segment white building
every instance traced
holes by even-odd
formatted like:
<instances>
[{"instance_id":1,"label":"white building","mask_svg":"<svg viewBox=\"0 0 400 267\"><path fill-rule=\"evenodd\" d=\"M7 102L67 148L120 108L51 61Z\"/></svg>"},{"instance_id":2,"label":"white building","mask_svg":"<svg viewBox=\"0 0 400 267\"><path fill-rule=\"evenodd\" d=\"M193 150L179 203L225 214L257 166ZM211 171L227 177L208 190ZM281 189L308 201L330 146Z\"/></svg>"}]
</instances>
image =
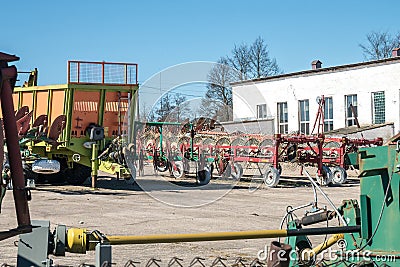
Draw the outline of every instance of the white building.
<instances>
[{"instance_id":1,"label":"white building","mask_svg":"<svg viewBox=\"0 0 400 267\"><path fill-rule=\"evenodd\" d=\"M361 125L388 123L394 123L394 133L400 132L400 49L393 49L393 57L386 59L326 68L321 68L321 61L313 61L311 70L285 74L264 78L239 82L232 84L233 96L233 112L234 120L259 119L274 119L275 133L287 133L299 131L307 134L311 133L318 109L317 97L325 96L325 116L324 125L325 131L351 126L355 124L354 116L351 108L351 104Z\"/></svg>"}]
</instances>

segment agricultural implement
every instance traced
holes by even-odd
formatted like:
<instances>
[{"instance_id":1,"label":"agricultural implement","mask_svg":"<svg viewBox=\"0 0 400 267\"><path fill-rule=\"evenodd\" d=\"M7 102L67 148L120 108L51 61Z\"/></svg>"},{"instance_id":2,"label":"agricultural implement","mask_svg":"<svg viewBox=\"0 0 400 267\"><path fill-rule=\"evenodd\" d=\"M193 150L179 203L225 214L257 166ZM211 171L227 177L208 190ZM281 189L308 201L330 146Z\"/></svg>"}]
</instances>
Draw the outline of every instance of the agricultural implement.
<instances>
[{"instance_id":1,"label":"agricultural implement","mask_svg":"<svg viewBox=\"0 0 400 267\"><path fill-rule=\"evenodd\" d=\"M184 234L138 235L118 236L106 235L97 230L91 230L79 228L68 228L63 225L58 225L54 231L50 231L50 223L46 221L34 221L35 228L32 233L20 235L18 262L18 266L51 266L52 262L46 255L65 256L65 252L76 253L84 253L95 249L96 266L103 266L112 264L111 250L113 246L124 245L166 243L238 240L243 239L257 239L278 238L271 242L270 249L260 251L257 256L261 260L266 260L269 266L357 266L400 266L400 256L398 239L399 233L396 222L400 221L400 200L399 196L400 170L399 156L400 152L400 141L396 141L387 146L360 148L357 157L360 168L360 200L352 199L344 200L339 207L335 206L305 169L305 173L314 189L314 200L298 207L288 207L279 228L274 230L259 230L232 232L219 232ZM328 224L334 218L338 218L339 226L313 227L311 226L323 222ZM316 235L325 235L324 242L314 246L309 238ZM317 194L322 194L331 207L319 207ZM294 214L304 209L309 209L304 216L298 216ZM336 243L338 249L333 248Z\"/></svg>"},{"instance_id":2,"label":"agricultural implement","mask_svg":"<svg viewBox=\"0 0 400 267\"><path fill-rule=\"evenodd\" d=\"M150 147L162 145L165 151L172 152L175 159L183 160L183 164L179 162L176 164L178 169L174 175L177 179L183 176L179 169L186 169L181 165L186 165L189 159L198 161L197 155L201 155L209 164L211 172L216 168L218 176L231 177L237 180L242 178L245 169L251 166L256 166L265 184L269 187L275 187L279 182L282 170L281 163L294 162L303 165L316 166L317 170L316 177L319 184L327 186L331 183L342 184L346 182L347 176L346 170L351 166L350 162L360 147L367 146L381 146L383 142L382 138L377 138L370 140L364 138L360 139L352 139L347 137L339 138L332 138L326 137L322 134L310 135L297 134L287 135L278 134L271 136L237 133L229 134L225 132L209 131L195 131L190 125L186 128L192 129L180 135L175 134L165 138L161 145L159 137L155 138L152 134L145 133L143 142L150 145ZM169 157L164 157L165 165ZM153 147L147 151L154 151ZM178 146L181 151L176 151ZM164 171L168 170L165 166Z\"/></svg>"},{"instance_id":3,"label":"agricultural implement","mask_svg":"<svg viewBox=\"0 0 400 267\"><path fill-rule=\"evenodd\" d=\"M96 187L97 171L101 170L126 179L132 179L123 155L123 148L128 126L134 118L135 94L138 89L137 76L137 64L97 62L68 61L68 84L41 86L37 85L37 71L30 72L29 80L23 86L14 88L13 101L18 111L16 112L19 141L23 157L25 177L32 181L66 182L77 185L82 184L88 177L92 176L92 185ZM124 118L128 123L124 124Z\"/></svg>"}]
</instances>

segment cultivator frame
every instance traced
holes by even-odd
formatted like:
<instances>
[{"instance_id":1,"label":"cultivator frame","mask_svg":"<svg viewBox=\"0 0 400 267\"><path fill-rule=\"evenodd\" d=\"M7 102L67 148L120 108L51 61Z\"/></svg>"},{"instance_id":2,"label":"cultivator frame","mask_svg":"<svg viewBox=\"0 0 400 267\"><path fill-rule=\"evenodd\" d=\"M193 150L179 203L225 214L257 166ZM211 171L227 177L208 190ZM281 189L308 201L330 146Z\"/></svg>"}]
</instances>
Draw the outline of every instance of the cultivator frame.
<instances>
[{"instance_id":1,"label":"cultivator frame","mask_svg":"<svg viewBox=\"0 0 400 267\"><path fill-rule=\"evenodd\" d=\"M166 162L169 158L175 172L171 172L177 178L182 177L183 171L176 170L185 167L185 159L199 161L193 155L201 155L209 165L211 175L215 165L219 175L226 177L231 176L235 179L240 179L244 172L243 168L255 163L266 186L273 187L278 184L282 170L281 163L290 162L295 162L301 165L317 167L316 178L320 185L328 185L332 183L339 184L345 183L347 179L347 171L351 165L355 167L355 155L359 147L372 146L382 146L383 138L367 139L363 137L359 139L345 137L339 138L326 137L323 133L324 111L324 95L319 100L319 107L313 129L318 133L307 135L299 133L289 134L277 134L273 136L237 133L229 134L225 132L216 132L211 125L215 125L215 120L211 120L207 123L205 117L191 122L182 123L179 139L180 147L180 156L176 156L176 148L168 147L171 142L159 143L160 147L165 146L164 150L168 152L175 151L173 156L165 157ZM176 164L175 162L183 160L183 163ZM153 146L152 151L156 152ZM153 144L158 143L153 140Z\"/></svg>"}]
</instances>

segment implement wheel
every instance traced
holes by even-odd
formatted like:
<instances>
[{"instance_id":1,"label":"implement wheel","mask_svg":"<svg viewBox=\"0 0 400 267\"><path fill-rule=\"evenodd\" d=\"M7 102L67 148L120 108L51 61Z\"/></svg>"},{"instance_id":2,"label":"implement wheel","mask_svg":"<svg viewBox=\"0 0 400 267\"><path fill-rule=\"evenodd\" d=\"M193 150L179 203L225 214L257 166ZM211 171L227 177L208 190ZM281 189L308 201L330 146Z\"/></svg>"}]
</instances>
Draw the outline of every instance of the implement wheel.
<instances>
[{"instance_id":1,"label":"implement wheel","mask_svg":"<svg viewBox=\"0 0 400 267\"><path fill-rule=\"evenodd\" d=\"M232 169L231 167L231 174L232 178L236 180L240 180L243 175L243 168L241 164L237 162L234 162L233 167Z\"/></svg>"},{"instance_id":2,"label":"implement wheel","mask_svg":"<svg viewBox=\"0 0 400 267\"><path fill-rule=\"evenodd\" d=\"M172 165L172 172L173 176L177 179L179 179L183 177L184 177L184 171L183 162L181 161L176 161L175 164L175 166Z\"/></svg>"},{"instance_id":3,"label":"implement wheel","mask_svg":"<svg viewBox=\"0 0 400 267\"><path fill-rule=\"evenodd\" d=\"M319 176L317 171L316 177L318 184L322 186L328 186L332 184L332 173L330 169L326 166L323 166L322 169L322 176Z\"/></svg>"},{"instance_id":4,"label":"implement wheel","mask_svg":"<svg viewBox=\"0 0 400 267\"><path fill-rule=\"evenodd\" d=\"M274 187L279 184L280 175L279 171L275 168L270 166L264 174L263 177L264 184L268 187Z\"/></svg>"},{"instance_id":5,"label":"implement wheel","mask_svg":"<svg viewBox=\"0 0 400 267\"><path fill-rule=\"evenodd\" d=\"M347 179L347 173L345 169L341 167L336 166L331 169L332 173L332 180L333 184L342 184L346 183Z\"/></svg>"},{"instance_id":6,"label":"implement wheel","mask_svg":"<svg viewBox=\"0 0 400 267\"><path fill-rule=\"evenodd\" d=\"M69 184L74 185L81 185L85 182L87 178L91 176L91 168L83 165L82 164L74 163L74 164L73 168L69 168L65 169L63 174L64 174L65 179Z\"/></svg>"}]
</instances>

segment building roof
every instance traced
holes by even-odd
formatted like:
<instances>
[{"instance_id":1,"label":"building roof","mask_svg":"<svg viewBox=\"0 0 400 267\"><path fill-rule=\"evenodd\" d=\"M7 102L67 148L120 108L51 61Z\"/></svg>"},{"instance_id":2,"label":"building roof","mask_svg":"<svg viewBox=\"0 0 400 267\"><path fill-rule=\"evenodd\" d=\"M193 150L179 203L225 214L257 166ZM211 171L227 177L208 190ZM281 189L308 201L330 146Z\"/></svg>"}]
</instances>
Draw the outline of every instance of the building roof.
<instances>
[{"instance_id":1,"label":"building roof","mask_svg":"<svg viewBox=\"0 0 400 267\"><path fill-rule=\"evenodd\" d=\"M287 78L308 76L322 74L350 70L382 65L395 64L400 62L400 56L396 57L393 57L377 60L363 62L343 65L324 68L313 69L302 71L283 74L272 76L242 81L234 82L230 85L239 85L251 83L256 83L260 82L278 80Z\"/></svg>"},{"instance_id":2,"label":"building roof","mask_svg":"<svg viewBox=\"0 0 400 267\"><path fill-rule=\"evenodd\" d=\"M336 129L323 133L328 136L335 135L345 135L359 133L365 131L388 126L393 126L394 124L390 122L389 123L377 124L375 124L361 125L359 129L356 125L348 127Z\"/></svg>"}]
</instances>

